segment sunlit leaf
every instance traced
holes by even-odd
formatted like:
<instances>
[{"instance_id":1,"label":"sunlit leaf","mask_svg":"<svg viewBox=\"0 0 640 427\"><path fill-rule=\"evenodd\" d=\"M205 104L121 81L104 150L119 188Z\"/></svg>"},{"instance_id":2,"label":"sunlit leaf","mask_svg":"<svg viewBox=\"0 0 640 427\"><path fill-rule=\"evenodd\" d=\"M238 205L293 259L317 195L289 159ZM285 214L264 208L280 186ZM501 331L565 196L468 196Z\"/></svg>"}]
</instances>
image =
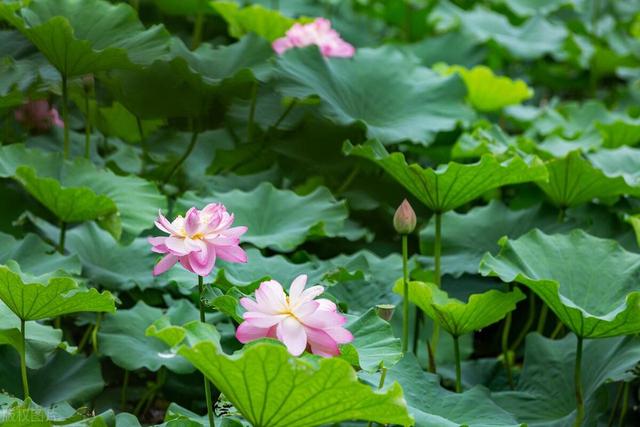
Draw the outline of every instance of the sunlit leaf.
<instances>
[{"instance_id":1,"label":"sunlit leaf","mask_svg":"<svg viewBox=\"0 0 640 427\"><path fill-rule=\"evenodd\" d=\"M615 241L593 237L578 229L569 234L546 235L538 230L534 230L515 240L505 239L500 241L501 250L495 257L488 253L483 259L479 272L486 276L495 276L506 282L517 282L529 287L547 304L566 326L579 336L587 338L599 338L638 333L640 329L640 312L636 309L640 303L640 293L637 289L637 278L640 268L640 255L626 251ZM607 291L602 291L604 285Z\"/></svg>"}]
</instances>

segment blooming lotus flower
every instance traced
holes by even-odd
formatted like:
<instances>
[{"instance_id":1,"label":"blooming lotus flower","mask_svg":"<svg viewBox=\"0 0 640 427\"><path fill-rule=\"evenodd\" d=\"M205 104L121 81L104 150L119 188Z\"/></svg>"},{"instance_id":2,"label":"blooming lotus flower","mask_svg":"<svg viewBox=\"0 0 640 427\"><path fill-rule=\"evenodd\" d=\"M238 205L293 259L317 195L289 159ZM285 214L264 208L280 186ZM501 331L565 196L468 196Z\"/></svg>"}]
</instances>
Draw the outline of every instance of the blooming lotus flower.
<instances>
[{"instance_id":1,"label":"blooming lotus flower","mask_svg":"<svg viewBox=\"0 0 640 427\"><path fill-rule=\"evenodd\" d=\"M155 224L159 229L169 234L169 236L153 237L148 238L149 243L153 246L152 250L157 253L167 254L153 269L153 275L162 274L178 262L186 269L200 276L206 276L210 274L217 258L230 262L238 262L243 263L247 261L246 253L239 245L240 241L239 237L247 231L247 226L233 227L234 215L228 213L224 205L220 204L210 204L200 211L194 207L188 210L184 217L179 216L170 223L160 212Z\"/></svg>"},{"instance_id":2,"label":"blooming lotus flower","mask_svg":"<svg viewBox=\"0 0 640 427\"><path fill-rule=\"evenodd\" d=\"M327 299L314 299L324 292L323 286L313 286L305 290L307 275L299 275L292 283L287 297L280 283L274 280L263 282L255 292L256 300L249 298L242 298L239 303L247 310L243 316L245 321L238 326L236 333L237 339L243 343L266 337L275 338L284 343L291 355L300 356L308 347L313 354L327 357L339 355L338 344L348 343L353 340L352 334L341 326L346 322L346 318L337 312L336 304Z\"/></svg>"},{"instance_id":3,"label":"blooming lotus flower","mask_svg":"<svg viewBox=\"0 0 640 427\"><path fill-rule=\"evenodd\" d=\"M294 47L304 47L312 45L318 46L322 54L326 57L352 57L355 53L355 48L350 44L343 40L337 32L331 28L331 22L323 18L318 18L314 22L304 25L296 23L287 31L285 36L275 40L272 44L273 49L279 54L285 53L285 51Z\"/></svg>"},{"instance_id":4,"label":"blooming lotus flower","mask_svg":"<svg viewBox=\"0 0 640 427\"><path fill-rule=\"evenodd\" d=\"M64 127L64 123L60 118L58 111L53 106L52 108L47 100L34 100L26 103L14 111L15 119L25 127L29 129L33 129L44 132L49 130L51 126Z\"/></svg>"}]
</instances>

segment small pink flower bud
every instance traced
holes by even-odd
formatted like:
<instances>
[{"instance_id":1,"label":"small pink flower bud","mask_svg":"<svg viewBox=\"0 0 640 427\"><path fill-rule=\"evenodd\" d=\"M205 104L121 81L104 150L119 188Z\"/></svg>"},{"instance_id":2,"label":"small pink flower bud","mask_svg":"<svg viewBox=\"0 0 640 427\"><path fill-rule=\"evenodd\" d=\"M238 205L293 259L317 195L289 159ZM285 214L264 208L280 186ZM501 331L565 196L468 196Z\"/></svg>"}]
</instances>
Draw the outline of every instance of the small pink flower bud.
<instances>
[{"instance_id":1,"label":"small pink flower bud","mask_svg":"<svg viewBox=\"0 0 640 427\"><path fill-rule=\"evenodd\" d=\"M396 231L400 234L409 234L413 232L416 226L417 219L414 211L408 201L405 198L396 211L393 220L393 224Z\"/></svg>"}]
</instances>

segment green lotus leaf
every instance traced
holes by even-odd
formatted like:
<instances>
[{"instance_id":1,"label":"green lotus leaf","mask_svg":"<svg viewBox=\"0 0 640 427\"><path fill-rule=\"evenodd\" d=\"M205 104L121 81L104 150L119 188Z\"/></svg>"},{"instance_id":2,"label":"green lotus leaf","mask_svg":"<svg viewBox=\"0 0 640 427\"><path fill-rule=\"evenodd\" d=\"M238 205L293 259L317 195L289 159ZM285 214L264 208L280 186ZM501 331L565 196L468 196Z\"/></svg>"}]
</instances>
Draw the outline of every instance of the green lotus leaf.
<instances>
[{"instance_id":1,"label":"green lotus leaf","mask_svg":"<svg viewBox=\"0 0 640 427\"><path fill-rule=\"evenodd\" d=\"M542 162L535 158L527 160L516 156L502 162L490 155L483 155L479 162L471 164L464 164L452 162L437 169L424 168L418 164L408 164L403 154L398 152L389 153L379 141L371 140L362 145L354 146L347 141L344 146L345 154L356 155L373 161L381 167L418 199L435 212L444 212L454 209L479 197L488 191L506 185L547 179L547 172Z\"/></svg>"},{"instance_id":2,"label":"green lotus leaf","mask_svg":"<svg viewBox=\"0 0 640 427\"><path fill-rule=\"evenodd\" d=\"M454 13L459 21L462 28L472 34L481 42L493 41L504 48L512 55L517 58L528 60L536 59L548 54L560 51L569 32L562 26L554 25L539 14L529 19L520 26L513 26L505 16L479 6L469 12L461 9L457 9Z\"/></svg>"},{"instance_id":3,"label":"green lotus leaf","mask_svg":"<svg viewBox=\"0 0 640 427\"><path fill-rule=\"evenodd\" d=\"M77 312L115 312L114 297L107 290L101 293L94 289L81 289L75 280L67 277L52 277L45 283L30 281L39 279L22 275L6 266L0 266L0 298L21 320L39 320Z\"/></svg>"},{"instance_id":4,"label":"green lotus leaf","mask_svg":"<svg viewBox=\"0 0 640 427\"><path fill-rule=\"evenodd\" d=\"M392 329L390 324L378 316L375 308L371 308L361 316L357 318L350 316L348 321L345 327L351 331L354 337L353 343L348 344L356 349L358 360L358 366L367 371L375 371L382 366L389 368L394 365L402 358L401 339L394 337ZM344 345L342 351L344 354Z\"/></svg>"},{"instance_id":5,"label":"green lotus leaf","mask_svg":"<svg viewBox=\"0 0 640 427\"><path fill-rule=\"evenodd\" d=\"M609 122L596 122L595 126L603 137L603 147L613 148L625 146L633 146L640 143L640 120L623 117L621 118L616 118Z\"/></svg>"},{"instance_id":6,"label":"green lotus leaf","mask_svg":"<svg viewBox=\"0 0 640 427\"><path fill-rule=\"evenodd\" d=\"M145 368L155 372L163 366L174 372L183 374L193 372L193 367L184 359L178 355L173 353L160 341L155 338L145 335L145 330L156 321L166 316L173 324L186 322L200 318L197 310L188 300L180 300L172 304L165 314L161 309L149 306L140 300L133 308L126 310L119 310L115 313L104 318L98 333L99 347L101 353L111 358L116 365L128 370L133 370ZM126 348L126 352L121 351Z\"/></svg>"},{"instance_id":7,"label":"green lotus leaf","mask_svg":"<svg viewBox=\"0 0 640 427\"><path fill-rule=\"evenodd\" d=\"M201 416L175 403L171 403L168 407L166 411L163 425L169 427L184 427L182 426L195 427L208 426L209 423L207 415ZM225 414L217 417L216 422L222 427L252 427L249 423L238 416Z\"/></svg>"},{"instance_id":8,"label":"green lotus leaf","mask_svg":"<svg viewBox=\"0 0 640 427\"><path fill-rule=\"evenodd\" d=\"M545 231L557 232L570 229L575 223L567 222L559 224L557 220L557 212L552 212L541 205L537 205L527 209L513 210L506 206L502 202L493 200L486 206L476 207L465 213L447 212L442 217L442 235L441 270L443 274L448 274L458 277L465 273L470 274L476 274L479 263L486 252L494 252L499 249L498 240L504 236L516 238L534 228L539 228ZM433 247L435 239L435 225L432 218L420 233L420 245L422 254L429 254L429 258L421 257L419 262L429 268L433 268Z\"/></svg>"},{"instance_id":9,"label":"green lotus leaf","mask_svg":"<svg viewBox=\"0 0 640 427\"><path fill-rule=\"evenodd\" d=\"M369 386L359 383L355 371L347 362L339 358L322 359L316 363L291 356L283 345L270 340L260 341L247 346L241 351L230 356L223 353L215 342L208 340L196 342L186 342L176 349L177 353L187 359L213 383L240 412L246 420L256 427L309 427L351 420L370 421L408 426L413 424L413 420L409 415L399 385L394 384L384 393L372 390ZM198 322L193 322L183 327L195 335L202 335L194 331L203 326Z\"/></svg>"},{"instance_id":10,"label":"green lotus leaf","mask_svg":"<svg viewBox=\"0 0 640 427\"><path fill-rule=\"evenodd\" d=\"M253 4L245 7L241 7L237 3L228 1L214 1L210 3L213 8L228 23L228 32L232 37L239 38L249 33L254 33L266 39L271 42L280 37L284 36L287 30L297 22L305 23L313 20L306 18L295 19L287 17L276 10L268 9L258 4Z\"/></svg>"},{"instance_id":11,"label":"green lotus leaf","mask_svg":"<svg viewBox=\"0 0 640 427\"><path fill-rule=\"evenodd\" d=\"M56 329L50 326L41 324L35 321L28 321L25 326L26 340L26 363L29 368L34 369L40 368L46 361L47 356L49 355L60 346L65 346L62 341L62 330ZM12 346L20 354L24 351L20 328L20 321L4 303L0 302L0 345L5 344Z\"/></svg>"},{"instance_id":12,"label":"green lotus leaf","mask_svg":"<svg viewBox=\"0 0 640 427\"><path fill-rule=\"evenodd\" d=\"M458 64L470 67L474 66L482 62L486 56L487 52L486 48L480 43L470 34L458 31L452 31L443 34L433 35L408 46L407 49L420 59L421 63L426 66L432 66L438 63ZM452 44L456 46L456 49L451 49Z\"/></svg>"},{"instance_id":13,"label":"green lotus leaf","mask_svg":"<svg viewBox=\"0 0 640 427\"><path fill-rule=\"evenodd\" d=\"M278 251L291 251L308 239L323 237L338 237L344 235L348 213L346 202L335 200L330 191L322 186L309 194L301 196L289 190L281 190L268 183L263 183L256 188L248 192L237 190L224 193L214 193L201 197L192 192L188 192L176 202L177 210L184 212L192 206L204 207L208 203L216 202L223 203L235 216L234 225L248 226L248 232L242 236L242 240L261 248L271 248Z\"/></svg>"},{"instance_id":14,"label":"green lotus leaf","mask_svg":"<svg viewBox=\"0 0 640 427\"><path fill-rule=\"evenodd\" d=\"M597 198L606 198L618 196L625 194L640 194L640 189L635 187L637 178L630 179L629 175L617 173L608 173L595 166L583 157L580 151L573 151L563 158L553 159L546 163L549 174L549 180L536 183L555 205L561 208L573 207L593 200Z\"/></svg>"},{"instance_id":15,"label":"green lotus leaf","mask_svg":"<svg viewBox=\"0 0 640 427\"><path fill-rule=\"evenodd\" d=\"M67 402L73 404L82 404L88 402L99 394L103 390L105 383L102 377L100 364L97 356L86 357L82 356L73 356L65 352L57 352L47 360L45 364L36 370L28 369L28 375L31 397L41 405L49 406L58 403ZM0 380L5 391L14 395L22 395L22 387L20 376L15 374L20 371L18 358L16 354L10 355L0 351Z\"/></svg>"},{"instance_id":16,"label":"green lotus leaf","mask_svg":"<svg viewBox=\"0 0 640 427\"><path fill-rule=\"evenodd\" d=\"M527 17L540 14L546 16L566 6L574 7L574 3L570 0L497 0L506 6L516 14L522 17Z\"/></svg>"},{"instance_id":17,"label":"green lotus leaf","mask_svg":"<svg viewBox=\"0 0 640 427\"><path fill-rule=\"evenodd\" d=\"M627 147L622 147L615 149L603 149L596 152L587 154L587 158L593 165L601 170L609 176L622 176L626 182L631 186L640 187L640 149Z\"/></svg>"},{"instance_id":18,"label":"green lotus leaf","mask_svg":"<svg viewBox=\"0 0 640 427\"><path fill-rule=\"evenodd\" d=\"M139 65L147 65L167 53L169 35L162 25L145 29L138 19L134 10L126 4L113 5L104 0L63 0L52 2L45 0L33 0L24 8L16 10L16 4L8 3L0 3L0 17L8 22L17 29L36 46L55 68L65 77L79 76L117 68L130 68Z\"/></svg>"},{"instance_id":19,"label":"green lotus leaf","mask_svg":"<svg viewBox=\"0 0 640 427\"><path fill-rule=\"evenodd\" d=\"M346 126L358 123L366 127L368 137L378 139L386 144L406 140L429 143L435 133L454 129L458 123L470 121L474 115L464 103L466 92L464 84L458 76L443 77L419 65L413 57L403 54L387 46L376 49L359 49L352 59L324 59L316 47L290 50L278 58L276 70L277 88L285 96L296 98L319 97L321 113L337 124Z\"/></svg>"},{"instance_id":20,"label":"green lotus leaf","mask_svg":"<svg viewBox=\"0 0 640 427\"><path fill-rule=\"evenodd\" d=\"M504 239L500 241L501 251L495 256L487 253L480 266L480 273L485 276L495 276L506 282L517 282L529 287L547 304L566 326L579 336L585 338L601 338L638 333L640 329L640 312L637 308L640 303L640 293L637 289L637 278L640 273L640 255L626 251L615 241L594 237L580 230L576 230L567 235L547 235L538 230L534 230L515 240Z\"/></svg>"},{"instance_id":21,"label":"green lotus leaf","mask_svg":"<svg viewBox=\"0 0 640 427\"><path fill-rule=\"evenodd\" d=\"M4 264L11 260L16 261L20 266L22 271L37 276L45 274L54 271L62 270L70 274L80 274L81 266L77 255L68 256L62 255L56 252L52 252L53 248L36 235L30 233L26 235L20 240L15 239L13 236L0 232L0 264Z\"/></svg>"},{"instance_id":22,"label":"green lotus leaf","mask_svg":"<svg viewBox=\"0 0 640 427\"><path fill-rule=\"evenodd\" d=\"M483 293L470 295L466 302L450 297L447 292L441 289L436 284L426 282L410 281L409 286L409 300L433 319L439 321L443 328L455 337L461 336L486 327L499 321L516 308L516 304L525 298L524 294L517 288L510 292L504 292L496 290L490 290ZM398 280L393 289L398 295L403 295L403 280Z\"/></svg>"},{"instance_id":23,"label":"green lotus leaf","mask_svg":"<svg viewBox=\"0 0 640 427\"><path fill-rule=\"evenodd\" d=\"M222 108L234 96L242 96L248 98L255 81L254 73L258 73L259 66L274 54L267 42L254 35L249 35L231 45L214 48L207 44L203 44L194 51L189 50L179 38L172 38L169 44L169 53L143 69L111 71L103 80L118 101L137 117L148 119L155 119L177 117L196 117L215 121L221 119Z\"/></svg>"},{"instance_id":24,"label":"green lotus leaf","mask_svg":"<svg viewBox=\"0 0 640 427\"><path fill-rule=\"evenodd\" d=\"M171 15L177 15L182 16L187 15L197 15L198 13L211 14L216 13L211 1L205 0L154 0L155 5L164 13Z\"/></svg>"},{"instance_id":25,"label":"green lotus leaf","mask_svg":"<svg viewBox=\"0 0 640 427\"><path fill-rule=\"evenodd\" d=\"M154 184L135 176L118 176L108 170L97 169L89 160L79 158L72 161L63 160L61 153L49 153L36 149L30 149L18 143L0 148L0 177L12 177L21 182L28 191L62 220L79 221L94 219L107 220L101 224L118 238L121 229L127 236L137 236L141 231L150 227L150 219L156 215L158 210L166 208L166 200L158 191Z\"/></svg>"},{"instance_id":26,"label":"green lotus leaf","mask_svg":"<svg viewBox=\"0 0 640 427\"><path fill-rule=\"evenodd\" d=\"M455 73L459 74L467 86L468 94L468 100L475 109L485 112L499 110L507 106L520 103L525 100L530 99L533 95L533 90L522 80L513 80L504 76L496 76L491 69L481 64L470 69L457 65L449 66L443 65L434 67L434 69L444 75L449 75Z\"/></svg>"},{"instance_id":27,"label":"green lotus leaf","mask_svg":"<svg viewBox=\"0 0 640 427\"><path fill-rule=\"evenodd\" d=\"M525 137L515 137L508 135L498 125L492 125L489 127L482 125L472 131L463 133L458 139L451 150L451 156L453 160L480 158L483 154L492 154L502 157L508 157L514 154L522 155L528 153L534 152L534 149L539 148L534 142Z\"/></svg>"},{"instance_id":28,"label":"green lotus leaf","mask_svg":"<svg viewBox=\"0 0 640 427\"><path fill-rule=\"evenodd\" d=\"M401 361L387 372L385 384L396 381L402 385L410 412L415 419L415 427L457 427L461 426L476 427L496 426L513 427L520 425L512 415L498 406L492 399L487 389L477 386L462 393L454 393L443 388L440 384L440 378L436 375L425 372L412 354L407 354ZM370 383L379 384L379 374L374 375L363 375Z\"/></svg>"},{"instance_id":29,"label":"green lotus leaf","mask_svg":"<svg viewBox=\"0 0 640 427\"><path fill-rule=\"evenodd\" d=\"M493 398L503 409L510 412L520 421L530 426L564 426L573 425L575 414L574 372L576 345L576 336L570 334L559 340L552 340L535 333L527 335L524 357L524 366L514 391L494 392ZM583 351L583 366L588 368L582 370L582 379L587 417L583 425L596 425L601 414L607 411L607 399L602 396L602 388L606 383L618 381L631 381L633 377L633 370L640 358L640 340L636 337L619 337L615 338L585 341Z\"/></svg>"}]
</instances>

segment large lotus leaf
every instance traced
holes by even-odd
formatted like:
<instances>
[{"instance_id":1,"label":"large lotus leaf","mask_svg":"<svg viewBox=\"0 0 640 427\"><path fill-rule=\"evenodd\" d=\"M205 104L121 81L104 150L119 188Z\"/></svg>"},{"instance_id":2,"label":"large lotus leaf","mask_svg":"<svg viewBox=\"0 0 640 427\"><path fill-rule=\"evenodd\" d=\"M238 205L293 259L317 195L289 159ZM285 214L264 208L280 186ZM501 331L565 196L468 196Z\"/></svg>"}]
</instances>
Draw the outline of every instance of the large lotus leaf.
<instances>
[{"instance_id":1,"label":"large lotus leaf","mask_svg":"<svg viewBox=\"0 0 640 427\"><path fill-rule=\"evenodd\" d=\"M603 138L603 146L611 148L621 147L627 145L637 145L640 141L640 120L626 117L620 117L604 123L598 121L595 125L599 131Z\"/></svg>"},{"instance_id":2,"label":"large lotus leaf","mask_svg":"<svg viewBox=\"0 0 640 427\"><path fill-rule=\"evenodd\" d=\"M520 421L530 426L543 427L562 427L574 424L575 412L574 370L575 362L576 338L572 333L559 340L552 340L537 334L527 335L524 359L524 366L514 391L494 392L493 399L504 409L510 412ZM587 416L584 425L593 426L597 424L597 420L606 409L607 399L601 399L602 386L608 382L621 381L631 381L634 376L632 371L640 359L640 340L636 337L620 337L609 339L584 341L583 356L582 382Z\"/></svg>"},{"instance_id":3,"label":"large lotus leaf","mask_svg":"<svg viewBox=\"0 0 640 427\"><path fill-rule=\"evenodd\" d=\"M502 46L514 57L529 60L536 59L548 54L561 50L569 31L562 26L552 24L541 15L537 15L529 19L521 26L513 26L505 16L481 7L477 7L470 11L459 10L454 13L459 17L461 27L475 36L479 41L484 42L491 40Z\"/></svg>"},{"instance_id":4,"label":"large lotus leaf","mask_svg":"<svg viewBox=\"0 0 640 427\"><path fill-rule=\"evenodd\" d=\"M536 158L529 160L516 156L504 161L500 161L491 155L483 155L479 162L471 164L464 164L453 162L435 169L429 168L424 168L418 164L408 164L403 154L398 152L389 153L379 141L372 140L362 145L354 146L347 141L343 150L347 153L370 159L380 166L417 198L432 210L436 212L445 212L456 208L479 197L488 191L506 185L547 179L547 172L543 164Z\"/></svg>"},{"instance_id":5,"label":"large lotus leaf","mask_svg":"<svg viewBox=\"0 0 640 427\"><path fill-rule=\"evenodd\" d=\"M447 75L457 73L462 77L467 87L468 93L468 100L474 108L480 111L486 112L499 110L507 106L520 103L532 97L534 91L522 80L513 80L504 76L496 76L490 68L482 65L476 66L470 69L457 65L451 66L438 66L434 68L443 75Z\"/></svg>"},{"instance_id":6,"label":"large lotus leaf","mask_svg":"<svg viewBox=\"0 0 640 427\"><path fill-rule=\"evenodd\" d=\"M402 358L401 339L394 337L392 329L390 324L379 317L375 308L371 308L366 313L359 317L350 317L345 327L351 331L354 337L354 341L348 345L353 346L357 352L358 362L357 366L367 371L376 371L382 365L387 368L389 368L394 365ZM345 346L343 346L341 352L345 354Z\"/></svg>"},{"instance_id":7,"label":"large lotus leaf","mask_svg":"<svg viewBox=\"0 0 640 427\"><path fill-rule=\"evenodd\" d=\"M101 293L94 289L80 289L75 280L67 277L51 277L46 284L38 282L38 278L26 277L24 281L20 274L5 266L0 266L0 299L20 318L24 320L39 320L77 312L111 312L115 311L114 297L107 291Z\"/></svg>"},{"instance_id":8,"label":"large lotus leaf","mask_svg":"<svg viewBox=\"0 0 640 427\"><path fill-rule=\"evenodd\" d=\"M523 155L533 152L540 147L530 139L522 136L511 136L504 132L502 128L496 125L487 126L483 122L472 131L463 133L458 139L451 150L451 157L453 160L468 159L476 159L485 154L493 154L502 158L508 157L514 154Z\"/></svg>"},{"instance_id":9,"label":"large lotus leaf","mask_svg":"<svg viewBox=\"0 0 640 427\"><path fill-rule=\"evenodd\" d=\"M263 183L255 189L247 192L238 190L222 193L216 193L201 197L190 191L177 201L177 209L184 212L192 206L202 207L209 203L216 202L223 203L235 216L235 225L247 226L248 230L241 240L262 248L268 247L280 251L290 251L310 238L341 236L344 231L348 214L346 203L335 199L327 188L321 187L306 195L301 196L290 190L281 190L268 183Z\"/></svg>"},{"instance_id":10,"label":"large lotus leaf","mask_svg":"<svg viewBox=\"0 0 640 427\"><path fill-rule=\"evenodd\" d=\"M413 44L409 45L407 49L420 59L421 63L428 67L438 63L458 64L470 67L474 66L482 62L486 55L486 49L472 35L458 31L453 31L438 35L433 35ZM457 49L451 49L451 45L455 45Z\"/></svg>"},{"instance_id":11,"label":"large lotus leaf","mask_svg":"<svg viewBox=\"0 0 640 427\"><path fill-rule=\"evenodd\" d=\"M546 16L566 6L574 7L574 2L570 0L497 0L496 2L502 3L519 16L526 17L532 16L540 14Z\"/></svg>"},{"instance_id":12,"label":"large lotus leaf","mask_svg":"<svg viewBox=\"0 0 640 427\"><path fill-rule=\"evenodd\" d=\"M116 365L128 370L133 370L145 368L155 372L163 366L172 371L181 374L192 372L193 368L186 360L168 350L162 342L154 338L145 335L145 330L153 323L164 315L163 310L149 306L140 300L133 308L126 310L119 310L115 313L104 318L98 334L100 352L110 357ZM187 300L179 300L166 311L166 315L174 324L178 324L194 320L199 318L198 310Z\"/></svg>"},{"instance_id":13,"label":"large lotus leaf","mask_svg":"<svg viewBox=\"0 0 640 427\"><path fill-rule=\"evenodd\" d=\"M17 11L14 3L0 3L0 17L15 27L38 48L49 61L66 77L78 76L118 68L129 68L139 65L147 65L167 52L169 35L161 25L145 29L138 19L134 10L126 4L113 5L103 0L60 0L52 2L45 0L32 0L28 6Z\"/></svg>"},{"instance_id":14,"label":"large lotus leaf","mask_svg":"<svg viewBox=\"0 0 640 427\"><path fill-rule=\"evenodd\" d=\"M62 330L56 329L50 326L41 324L35 321L28 321L25 326L26 350L26 358L27 366L32 369L39 368L46 362L46 357L60 346L65 346L62 342ZM8 344L15 348L18 353L22 353L23 349L23 345L20 328L20 321L4 303L0 302L0 344Z\"/></svg>"},{"instance_id":15,"label":"large lotus leaf","mask_svg":"<svg viewBox=\"0 0 640 427\"><path fill-rule=\"evenodd\" d=\"M34 234L28 233L23 239L19 240L8 234L0 233L0 264L4 264L11 260L16 261L24 272L38 276L54 271L62 270L70 274L80 274L80 264L77 255L69 256L62 255L53 251L53 247L45 243L41 238Z\"/></svg>"},{"instance_id":16,"label":"large lotus leaf","mask_svg":"<svg viewBox=\"0 0 640 427\"><path fill-rule=\"evenodd\" d=\"M409 286L409 300L433 319L439 321L443 328L455 337L461 336L486 327L499 321L516 308L516 304L525 298L524 294L517 288L510 292L504 292L496 290L490 290L483 293L470 295L466 302L450 297L447 292L432 283L415 281L410 281ZM393 289L398 295L403 295L403 280L398 280Z\"/></svg>"},{"instance_id":17,"label":"large lotus leaf","mask_svg":"<svg viewBox=\"0 0 640 427\"><path fill-rule=\"evenodd\" d=\"M584 159L579 151L570 152L565 158L553 159L546 163L549 174L548 181L537 182L538 186L542 189L556 206L563 208L576 206L583 203L589 202L597 198L607 198L627 194L640 194L640 188L635 188L637 179L621 172L609 173L591 164L588 160Z\"/></svg>"},{"instance_id":18,"label":"large lotus leaf","mask_svg":"<svg viewBox=\"0 0 640 427\"><path fill-rule=\"evenodd\" d=\"M149 119L173 117L201 117L220 120L222 104L233 96L248 96L255 82L255 77L260 65L273 55L273 51L267 42L254 35L248 35L236 43L226 46L214 48L207 44L203 44L194 51L190 51L180 39L172 38L170 44L170 53L144 69L111 71L104 80L118 101L138 117Z\"/></svg>"},{"instance_id":19,"label":"large lotus leaf","mask_svg":"<svg viewBox=\"0 0 640 427\"><path fill-rule=\"evenodd\" d=\"M164 419L165 423L163 426L170 427L181 427L185 426L194 427L208 426L209 423L207 415L199 415L175 403L171 403L167 408ZM251 427L251 425L247 422L234 415L221 414L216 421L220 427ZM125 426L128 427L135 427L133 426Z\"/></svg>"},{"instance_id":20,"label":"large lotus leaf","mask_svg":"<svg viewBox=\"0 0 640 427\"><path fill-rule=\"evenodd\" d=\"M640 272L640 255L626 251L615 241L594 237L580 230L576 230L566 235L547 235L538 230L534 230L515 240L504 239L500 241L501 251L495 256L488 254L482 260L479 271L485 276L495 276L506 282L518 282L532 289L554 312L566 326L579 336L587 338L609 337L640 332L640 313L637 309L640 299L637 282Z\"/></svg>"},{"instance_id":21,"label":"large lotus leaf","mask_svg":"<svg viewBox=\"0 0 640 427\"><path fill-rule=\"evenodd\" d=\"M232 37L239 38L249 33L254 33L270 41L273 41L278 38L284 36L286 31L297 22L308 22L312 20L303 18L297 20L283 15L279 11L268 9L260 5L256 4L241 8L237 3L228 1L215 1L210 3L215 11L221 15L228 25L228 32Z\"/></svg>"},{"instance_id":22,"label":"large lotus leaf","mask_svg":"<svg viewBox=\"0 0 640 427\"><path fill-rule=\"evenodd\" d=\"M259 427L308 427L336 423L349 420L360 420L409 426L414 423L407 411L400 386L394 383L386 393L372 390L369 386L360 383L353 368L346 361L339 358L325 358L316 363L291 356L283 345L270 340L257 342L230 356L222 352L214 341L192 339L202 335L198 330L203 326L197 321L184 326L184 335L188 339L176 349L177 353L187 359L212 382L252 425ZM175 340L169 339L168 344L176 344ZM149 333L162 333L150 329Z\"/></svg>"},{"instance_id":23,"label":"large lotus leaf","mask_svg":"<svg viewBox=\"0 0 640 427\"><path fill-rule=\"evenodd\" d=\"M636 187L640 187L640 149L627 147L622 147L615 149L604 149L586 155L593 165L601 170L609 176L622 176L629 185Z\"/></svg>"},{"instance_id":24,"label":"large lotus leaf","mask_svg":"<svg viewBox=\"0 0 640 427\"><path fill-rule=\"evenodd\" d=\"M407 354L401 361L387 372L385 384L396 381L402 385L410 412L415 419L415 427L453 427L466 426L470 427L505 426L518 426L519 424L511 414L501 408L492 400L488 390L481 386L477 386L462 393L454 393L443 388L440 384L440 378L436 375L425 372L412 354ZM363 375L371 383L378 384L378 375Z\"/></svg>"},{"instance_id":25,"label":"large lotus leaf","mask_svg":"<svg viewBox=\"0 0 640 427\"><path fill-rule=\"evenodd\" d=\"M171 15L196 15L199 13L211 14L215 13L215 9L214 9L211 1L205 0L154 0L155 5L164 13Z\"/></svg>"},{"instance_id":26,"label":"large lotus leaf","mask_svg":"<svg viewBox=\"0 0 640 427\"><path fill-rule=\"evenodd\" d=\"M105 384L101 374L101 369L99 361L95 355L87 358L82 356L73 356L65 352L57 352L47 360L45 365L36 370L28 370L28 377L30 393L30 397L41 405L51 405L57 403L67 402L73 404L82 404L88 402L102 391ZM22 386L19 374L19 360L16 353L9 354L5 351L0 353L0 367L0 381L3 385L4 390L15 395L22 396Z\"/></svg>"},{"instance_id":27,"label":"large lotus leaf","mask_svg":"<svg viewBox=\"0 0 640 427\"><path fill-rule=\"evenodd\" d=\"M563 231L570 228L574 224L567 222L559 224L557 220L557 212L553 212L541 205L519 210L512 210L499 201L493 200L486 206L478 206L465 213L447 212L442 217L442 235L441 270L443 274L448 274L458 277L465 273L475 274L483 255L487 252L496 252L499 248L497 241L504 236L516 238L529 231L533 228L539 228L548 232ZM435 225L432 218L427 225L420 233L420 245L422 254L429 254L429 258L421 256L420 260L426 267L433 268L433 247L435 239Z\"/></svg>"},{"instance_id":28,"label":"large lotus leaf","mask_svg":"<svg viewBox=\"0 0 640 427\"><path fill-rule=\"evenodd\" d=\"M363 250L349 255L340 255L329 260L323 261L327 275L326 280L336 283L328 291L343 303L347 305L350 313L365 313L372 305L383 304L395 304L400 300L391 290L391 286L402 274L402 259L399 253L394 253L381 257L367 250Z\"/></svg>"},{"instance_id":29,"label":"large lotus leaf","mask_svg":"<svg viewBox=\"0 0 640 427\"><path fill-rule=\"evenodd\" d=\"M337 124L346 125L360 123L367 127L367 137L379 139L386 144L406 140L429 143L434 133L454 129L459 122L469 121L473 114L464 103L466 92L464 84L458 76L441 76L419 65L415 58L388 47L376 49L359 49L353 59L324 59L316 47L300 49L291 49L278 59L276 75L279 91L287 96L297 98L319 97L321 112Z\"/></svg>"},{"instance_id":30,"label":"large lotus leaf","mask_svg":"<svg viewBox=\"0 0 640 427\"><path fill-rule=\"evenodd\" d=\"M20 182L40 201L55 213L74 220L81 218L88 219L108 217L108 224L104 225L117 237L122 229L127 235L137 236L141 231L150 227L149 219L154 217L158 210L166 207L166 200L158 191L155 185L141 178L134 176L118 176L108 170L97 169L89 160L78 158L73 161L64 160L61 153L49 153L36 149L30 149L18 143L0 148L0 177L13 177Z\"/></svg>"}]
</instances>

